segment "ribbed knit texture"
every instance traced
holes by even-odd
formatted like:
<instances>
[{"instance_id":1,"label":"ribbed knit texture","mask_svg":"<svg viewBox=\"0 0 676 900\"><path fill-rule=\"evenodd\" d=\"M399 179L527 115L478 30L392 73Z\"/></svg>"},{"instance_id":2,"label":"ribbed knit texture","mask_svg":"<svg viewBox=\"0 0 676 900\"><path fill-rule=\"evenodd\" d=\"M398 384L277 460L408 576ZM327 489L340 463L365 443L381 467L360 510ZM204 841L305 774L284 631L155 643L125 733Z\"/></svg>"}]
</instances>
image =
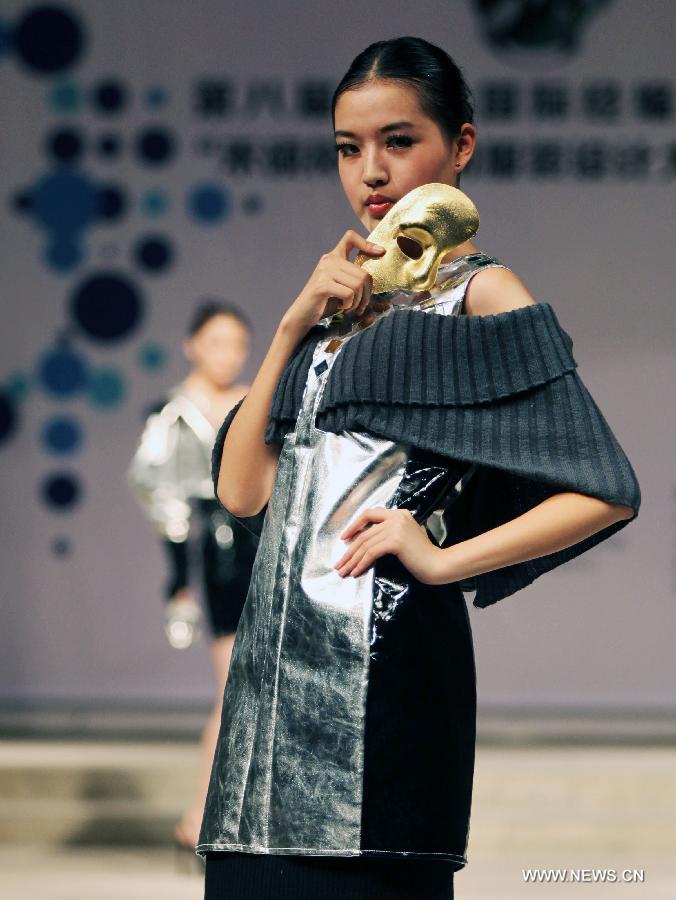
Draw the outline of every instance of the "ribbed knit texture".
<instances>
[{"instance_id":1,"label":"ribbed knit texture","mask_svg":"<svg viewBox=\"0 0 676 900\"><path fill-rule=\"evenodd\" d=\"M560 326L551 304L533 304L510 313L487 316L441 316L403 308L396 309L350 340L340 350L330 373L320 406L322 411L337 405L353 402L433 406L477 404L508 396L550 380L577 367L572 352L572 340ZM296 422L314 346L326 331L320 325L321 331L313 330L296 352L299 359L283 373L271 407L271 420Z\"/></svg>"},{"instance_id":2,"label":"ribbed knit texture","mask_svg":"<svg viewBox=\"0 0 676 900\"><path fill-rule=\"evenodd\" d=\"M627 525L638 513L641 497L636 475L615 436L576 371L572 340L560 325L551 304L539 303L492 316L443 316L403 308L394 310L341 347L329 373L314 425L327 432L366 431L391 440L404 442L453 458L477 463L481 466L453 508L448 544L461 542L512 519L556 493L571 490L634 508L633 518L621 520L562 551L475 576L475 607L485 607L524 587L540 575L586 551ZM325 326L315 326L299 345L280 378L272 403L265 443L278 442L294 427L315 345L326 333ZM214 470L217 475L225 432L237 410L236 406L225 420L214 449Z\"/></svg>"}]
</instances>

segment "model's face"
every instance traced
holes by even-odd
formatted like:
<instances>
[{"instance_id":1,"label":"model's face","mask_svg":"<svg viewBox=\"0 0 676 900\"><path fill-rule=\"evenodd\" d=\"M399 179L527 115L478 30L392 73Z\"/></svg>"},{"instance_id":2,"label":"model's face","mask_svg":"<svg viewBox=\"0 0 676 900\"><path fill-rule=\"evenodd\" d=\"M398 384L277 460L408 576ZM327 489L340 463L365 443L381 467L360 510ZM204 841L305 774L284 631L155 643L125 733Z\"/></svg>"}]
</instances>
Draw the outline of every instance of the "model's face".
<instances>
[{"instance_id":1,"label":"model's face","mask_svg":"<svg viewBox=\"0 0 676 900\"><path fill-rule=\"evenodd\" d=\"M369 233L397 200L419 185L434 182L457 186L457 177L472 156L476 131L469 122L463 125L459 138L450 144L436 123L422 111L416 90L401 81L375 80L355 89L346 91L338 99L335 111L335 137L339 146L338 159L339 175L350 205Z\"/></svg>"},{"instance_id":2,"label":"model's face","mask_svg":"<svg viewBox=\"0 0 676 900\"><path fill-rule=\"evenodd\" d=\"M218 314L210 318L197 333L185 341L186 353L194 368L207 378L216 386L222 387L234 382L247 361L250 350L250 337L248 329L235 317L227 314Z\"/></svg>"}]
</instances>

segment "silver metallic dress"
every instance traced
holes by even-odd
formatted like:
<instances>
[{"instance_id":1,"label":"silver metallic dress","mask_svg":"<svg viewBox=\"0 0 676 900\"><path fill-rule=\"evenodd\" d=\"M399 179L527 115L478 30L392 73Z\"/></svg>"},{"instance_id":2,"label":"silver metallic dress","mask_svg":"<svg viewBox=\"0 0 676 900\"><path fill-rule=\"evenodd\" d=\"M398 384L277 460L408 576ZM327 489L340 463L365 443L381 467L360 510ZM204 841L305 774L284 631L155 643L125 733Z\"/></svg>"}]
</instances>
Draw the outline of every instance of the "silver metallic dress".
<instances>
[{"instance_id":1,"label":"silver metallic dress","mask_svg":"<svg viewBox=\"0 0 676 900\"><path fill-rule=\"evenodd\" d=\"M224 700L222 721L197 853L236 850L256 853L343 856L410 856L451 860L457 870L466 864L475 744L476 686L471 630L465 600L459 583L436 586L420 584L392 554L385 555L360 577L341 577L333 567L347 547L338 535L364 510L376 506L409 508L437 544L443 541L445 517L452 514L452 503L472 475L471 465L362 432L327 433L314 427L314 418L330 368L350 336L332 353L325 349L336 329L326 318L327 335L315 349L296 426L284 439L252 574L251 585L239 625ZM477 252L441 267L437 284L441 289L419 307L429 314L459 315L469 279L483 267L501 265L497 260Z\"/></svg>"}]
</instances>

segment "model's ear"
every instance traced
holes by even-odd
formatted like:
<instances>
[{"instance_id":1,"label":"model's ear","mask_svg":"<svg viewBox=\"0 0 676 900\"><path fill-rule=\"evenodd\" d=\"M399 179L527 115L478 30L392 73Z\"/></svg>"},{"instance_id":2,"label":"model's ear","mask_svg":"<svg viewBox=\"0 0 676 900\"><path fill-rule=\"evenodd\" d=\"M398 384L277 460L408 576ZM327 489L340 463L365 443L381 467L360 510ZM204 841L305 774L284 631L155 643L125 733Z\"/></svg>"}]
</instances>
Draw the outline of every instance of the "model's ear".
<instances>
[{"instance_id":1,"label":"model's ear","mask_svg":"<svg viewBox=\"0 0 676 900\"><path fill-rule=\"evenodd\" d=\"M185 357L190 363L194 363L194 355L190 339L184 338L182 342L182 347L183 353Z\"/></svg>"},{"instance_id":2,"label":"model's ear","mask_svg":"<svg viewBox=\"0 0 676 900\"><path fill-rule=\"evenodd\" d=\"M470 162L474 153L476 146L476 140L477 134L475 126L471 123L463 123L458 137L454 143L454 151L457 155L455 162L454 170L456 175L456 185L459 189L460 176Z\"/></svg>"}]
</instances>

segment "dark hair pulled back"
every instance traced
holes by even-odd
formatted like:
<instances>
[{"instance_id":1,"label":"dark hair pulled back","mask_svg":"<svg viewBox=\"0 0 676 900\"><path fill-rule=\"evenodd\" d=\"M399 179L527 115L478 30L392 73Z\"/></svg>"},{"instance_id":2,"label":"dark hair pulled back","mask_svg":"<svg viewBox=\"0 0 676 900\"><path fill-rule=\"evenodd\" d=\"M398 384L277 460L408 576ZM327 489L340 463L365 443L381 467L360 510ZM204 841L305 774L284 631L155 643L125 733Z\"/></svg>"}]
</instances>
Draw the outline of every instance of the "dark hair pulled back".
<instances>
[{"instance_id":1,"label":"dark hair pulled back","mask_svg":"<svg viewBox=\"0 0 676 900\"><path fill-rule=\"evenodd\" d=\"M216 298L207 298L200 303L193 312L187 331L189 337L193 337L209 321L217 315L229 315L236 319L251 332L252 328L251 322L245 314L234 304L229 301Z\"/></svg>"},{"instance_id":2,"label":"dark hair pulled back","mask_svg":"<svg viewBox=\"0 0 676 900\"><path fill-rule=\"evenodd\" d=\"M348 90L357 88L373 79L390 79L407 83L416 90L423 112L438 125L450 143L458 136L463 122L474 123L474 114L471 91L459 67L443 49L419 37L404 36L373 43L356 56L334 92L332 102L332 119L335 128L335 108L340 95Z\"/></svg>"}]
</instances>

